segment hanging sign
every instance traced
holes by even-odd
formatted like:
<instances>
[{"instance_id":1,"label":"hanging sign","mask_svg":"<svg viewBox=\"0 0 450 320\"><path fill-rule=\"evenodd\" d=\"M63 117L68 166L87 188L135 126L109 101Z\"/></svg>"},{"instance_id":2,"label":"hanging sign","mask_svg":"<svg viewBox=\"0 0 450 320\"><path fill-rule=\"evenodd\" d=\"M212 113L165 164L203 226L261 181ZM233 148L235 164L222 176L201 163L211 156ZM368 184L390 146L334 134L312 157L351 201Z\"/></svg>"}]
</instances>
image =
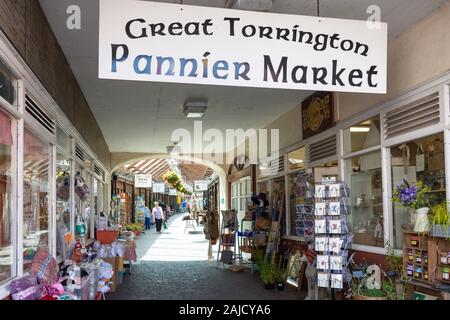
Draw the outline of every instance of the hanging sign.
<instances>
[{"instance_id":1,"label":"hanging sign","mask_svg":"<svg viewBox=\"0 0 450 320\"><path fill-rule=\"evenodd\" d=\"M153 188L152 192L155 193L164 193L165 191L165 184L163 183L153 183Z\"/></svg>"},{"instance_id":2,"label":"hanging sign","mask_svg":"<svg viewBox=\"0 0 450 320\"><path fill-rule=\"evenodd\" d=\"M195 193L196 192L203 191L207 191L208 189L208 181L206 180L198 180L200 181L195 181L194 186Z\"/></svg>"},{"instance_id":3,"label":"hanging sign","mask_svg":"<svg viewBox=\"0 0 450 320\"><path fill-rule=\"evenodd\" d=\"M146 175L136 174L135 177L135 187L138 188L151 188L152 186L152 175Z\"/></svg>"},{"instance_id":4,"label":"hanging sign","mask_svg":"<svg viewBox=\"0 0 450 320\"><path fill-rule=\"evenodd\" d=\"M386 93L387 61L387 24L362 21L237 10L130 0L100 0L99 53L99 79L111 79L235 86L323 91Z\"/></svg>"},{"instance_id":5,"label":"hanging sign","mask_svg":"<svg viewBox=\"0 0 450 320\"><path fill-rule=\"evenodd\" d=\"M169 191L169 195L172 196L176 196L177 194L177 190L175 189L170 189Z\"/></svg>"}]
</instances>

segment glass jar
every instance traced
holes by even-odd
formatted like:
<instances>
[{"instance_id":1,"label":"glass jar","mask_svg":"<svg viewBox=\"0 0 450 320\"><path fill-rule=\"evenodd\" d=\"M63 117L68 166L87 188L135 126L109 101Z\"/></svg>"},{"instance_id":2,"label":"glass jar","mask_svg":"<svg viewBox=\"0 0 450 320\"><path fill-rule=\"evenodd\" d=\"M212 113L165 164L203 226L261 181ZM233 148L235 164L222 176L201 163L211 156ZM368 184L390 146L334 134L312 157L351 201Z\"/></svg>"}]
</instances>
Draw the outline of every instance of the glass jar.
<instances>
[{"instance_id":1,"label":"glass jar","mask_svg":"<svg viewBox=\"0 0 450 320\"><path fill-rule=\"evenodd\" d=\"M408 252L408 261L411 261L412 262L414 258L413 254L413 250L411 248Z\"/></svg>"},{"instance_id":2,"label":"glass jar","mask_svg":"<svg viewBox=\"0 0 450 320\"><path fill-rule=\"evenodd\" d=\"M416 252L415 256L416 264L422 264L422 257L421 252Z\"/></svg>"},{"instance_id":3,"label":"glass jar","mask_svg":"<svg viewBox=\"0 0 450 320\"><path fill-rule=\"evenodd\" d=\"M428 255L425 251L425 253L423 253L423 262L426 267L428 264Z\"/></svg>"},{"instance_id":4,"label":"glass jar","mask_svg":"<svg viewBox=\"0 0 450 320\"><path fill-rule=\"evenodd\" d=\"M414 247L418 247L419 245L419 237L417 236L412 236L411 239L411 245Z\"/></svg>"},{"instance_id":5,"label":"glass jar","mask_svg":"<svg viewBox=\"0 0 450 320\"><path fill-rule=\"evenodd\" d=\"M428 280L429 278L428 271L424 271L424 280Z\"/></svg>"},{"instance_id":6,"label":"glass jar","mask_svg":"<svg viewBox=\"0 0 450 320\"><path fill-rule=\"evenodd\" d=\"M414 275L415 278L420 279L422 278L422 268L420 267L416 267Z\"/></svg>"},{"instance_id":7,"label":"glass jar","mask_svg":"<svg viewBox=\"0 0 450 320\"><path fill-rule=\"evenodd\" d=\"M442 256L440 257L441 263L441 264L445 264L444 265L448 264L448 257L446 256Z\"/></svg>"},{"instance_id":8,"label":"glass jar","mask_svg":"<svg viewBox=\"0 0 450 320\"><path fill-rule=\"evenodd\" d=\"M406 272L408 276L412 277L414 272L414 269L413 265L409 264L407 266Z\"/></svg>"},{"instance_id":9,"label":"glass jar","mask_svg":"<svg viewBox=\"0 0 450 320\"><path fill-rule=\"evenodd\" d=\"M445 267L441 269L442 273L442 279L444 280L448 280L446 281L450 280L450 268L446 267Z\"/></svg>"}]
</instances>

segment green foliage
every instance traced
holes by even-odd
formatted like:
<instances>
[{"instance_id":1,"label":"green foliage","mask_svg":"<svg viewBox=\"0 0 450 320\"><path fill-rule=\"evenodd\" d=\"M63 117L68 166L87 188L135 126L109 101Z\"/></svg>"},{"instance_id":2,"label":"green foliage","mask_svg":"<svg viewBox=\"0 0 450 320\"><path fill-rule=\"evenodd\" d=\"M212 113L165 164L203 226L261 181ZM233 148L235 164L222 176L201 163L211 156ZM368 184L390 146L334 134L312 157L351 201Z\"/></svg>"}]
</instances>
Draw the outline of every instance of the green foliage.
<instances>
[{"instance_id":1,"label":"green foliage","mask_svg":"<svg viewBox=\"0 0 450 320\"><path fill-rule=\"evenodd\" d=\"M140 225L136 224L130 224L126 226L126 230L129 231L142 231L142 227Z\"/></svg>"},{"instance_id":2,"label":"green foliage","mask_svg":"<svg viewBox=\"0 0 450 320\"><path fill-rule=\"evenodd\" d=\"M260 254L257 258L257 263L259 270L260 277L264 284L272 284L276 282L277 275L278 269L277 265L270 261L266 261Z\"/></svg>"},{"instance_id":3,"label":"green foliage","mask_svg":"<svg viewBox=\"0 0 450 320\"><path fill-rule=\"evenodd\" d=\"M402 257L395 254L395 250L393 246L391 245L389 241L386 241L385 244L386 255L385 260L386 266L389 272L390 271L395 272L396 276L402 279L406 278L406 274L404 269Z\"/></svg>"},{"instance_id":4,"label":"green foliage","mask_svg":"<svg viewBox=\"0 0 450 320\"><path fill-rule=\"evenodd\" d=\"M287 268L277 267L275 276L276 282L282 283L280 282L285 282L287 278Z\"/></svg>"},{"instance_id":5,"label":"green foliage","mask_svg":"<svg viewBox=\"0 0 450 320\"><path fill-rule=\"evenodd\" d=\"M389 300L397 300L397 296L395 283L392 278L388 278L390 279L383 281L382 286L382 290Z\"/></svg>"},{"instance_id":6,"label":"green foliage","mask_svg":"<svg viewBox=\"0 0 450 320\"><path fill-rule=\"evenodd\" d=\"M448 212L448 207L449 203L450 202L446 201L435 205L431 207L432 219L432 224L438 226L444 230L445 230L446 235L447 239L449 236L448 232L448 228L450 227L450 218Z\"/></svg>"},{"instance_id":7,"label":"green foliage","mask_svg":"<svg viewBox=\"0 0 450 320\"><path fill-rule=\"evenodd\" d=\"M430 192L431 188L423 183L422 181L416 181L412 186L404 179L404 183L396 188L392 198L392 201L401 205L406 208L417 209L429 206L429 204L426 200L426 194Z\"/></svg>"}]
</instances>

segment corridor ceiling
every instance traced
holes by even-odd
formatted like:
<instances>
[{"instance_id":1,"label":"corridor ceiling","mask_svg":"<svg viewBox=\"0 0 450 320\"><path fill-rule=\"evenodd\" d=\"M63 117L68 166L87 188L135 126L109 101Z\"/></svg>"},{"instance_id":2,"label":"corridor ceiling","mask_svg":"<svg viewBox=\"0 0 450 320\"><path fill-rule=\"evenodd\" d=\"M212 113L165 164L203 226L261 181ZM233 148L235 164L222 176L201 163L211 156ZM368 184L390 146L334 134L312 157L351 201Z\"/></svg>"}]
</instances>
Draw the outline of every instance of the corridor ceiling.
<instances>
[{"instance_id":1,"label":"corridor ceiling","mask_svg":"<svg viewBox=\"0 0 450 320\"><path fill-rule=\"evenodd\" d=\"M153 179L160 182L164 182L162 176L169 171L172 170L169 160L165 159L150 159L148 160L144 160L128 163L118 170L119 173L130 177L136 174L147 174L152 175ZM186 183L191 184L198 180L207 180L214 175L214 171L210 168L204 165L191 163L187 161L177 161L182 177Z\"/></svg>"},{"instance_id":2,"label":"corridor ceiling","mask_svg":"<svg viewBox=\"0 0 450 320\"><path fill-rule=\"evenodd\" d=\"M42 8L98 122L107 142L111 152L139 152L166 153L166 148L170 144L170 136L174 129L179 128L193 129L193 121L184 117L183 108L185 101L192 98L202 98L208 100L208 109L203 120L203 129L216 128L221 130L242 128L244 129L264 127L282 114L296 107L310 92L303 91L180 84L105 80L98 79L98 0L39 0ZM447 0L320 0L320 16L365 20L367 7L372 4L378 4L382 10L382 21L389 23L389 37L394 37L435 10ZM316 0L274 0L271 12L305 15L316 15ZM70 30L66 29L67 7L74 4L80 5L82 16L82 30ZM183 4L217 7L225 7L226 0L183 0ZM180 3L180 0L157 0L157 2Z\"/></svg>"}]
</instances>

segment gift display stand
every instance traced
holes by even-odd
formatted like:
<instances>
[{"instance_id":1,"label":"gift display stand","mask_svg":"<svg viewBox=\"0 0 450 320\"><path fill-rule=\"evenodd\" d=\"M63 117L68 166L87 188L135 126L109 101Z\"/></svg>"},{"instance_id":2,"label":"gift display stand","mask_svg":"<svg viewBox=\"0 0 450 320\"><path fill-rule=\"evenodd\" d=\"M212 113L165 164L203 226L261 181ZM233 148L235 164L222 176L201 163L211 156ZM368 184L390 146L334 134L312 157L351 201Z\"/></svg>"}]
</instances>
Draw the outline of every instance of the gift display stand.
<instances>
[{"instance_id":1,"label":"gift display stand","mask_svg":"<svg viewBox=\"0 0 450 320\"><path fill-rule=\"evenodd\" d=\"M314 228L315 237L314 241L314 245L316 253L317 283L319 288L331 288L332 299L335 299L335 290L342 290L346 273L346 264L351 238L348 227L347 217L350 213L350 207L347 202L349 195L349 191L344 183L331 180L324 180L320 183L315 185Z\"/></svg>"},{"instance_id":2,"label":"gift display stand","mask_svg":"<svg viewBox=\"0 0 450 320\"><path fill-rule=\"evenodd\" d=\"M225 264L232 265L236 265L236 261L241 259L241 256L238 250L237 236L238 226L238 215L236 210L223 210L222 213L222 219L219 240L219 246L217 258L217 268L222 264L222 268Z\"/></svg>"}]
</instances>

